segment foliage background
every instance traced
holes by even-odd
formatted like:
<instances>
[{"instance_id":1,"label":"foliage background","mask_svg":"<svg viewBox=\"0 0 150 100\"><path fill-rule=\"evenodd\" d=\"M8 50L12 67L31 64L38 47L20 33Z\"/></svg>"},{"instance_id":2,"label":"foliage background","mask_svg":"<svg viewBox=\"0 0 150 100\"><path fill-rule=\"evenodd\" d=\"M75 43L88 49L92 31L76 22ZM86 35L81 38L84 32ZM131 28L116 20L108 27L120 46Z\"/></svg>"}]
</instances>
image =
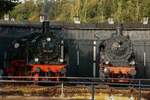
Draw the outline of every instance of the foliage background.
<instances>
[{"instance_id":1,"label":"foliage background","mask_svg":"<svg viewBox=\"0 0 150 100\"><path fill-rule=\"evenodd\" d=\"M49 12L48 14L50 20L65 22L73 22L74 16L79 16L82 23L98 23L105 22L109 19L107 18L114 18L115 22L141 22L144 16L145 17L150 17L150 0L51 0L46 4L48 5L47 8ZM16 21L29 20L27 21L38 22L39 20L39 16L43 14L43 0L29 0L24 3L19 4L11 11L9 11L10 16L16 19Z\"/></svg>"},{"instance_id":2,"label":"foliage background","mask_svg":"<svg viewBox=\"0 0 150 100\"><path fill-rule=\"evenodd\" d=\"M19 4L19 0L0 0L0 18L2 18L4 14L8 13L9 11L13 10L14 7L18 4Z\"/></svg>"}]
</instances>

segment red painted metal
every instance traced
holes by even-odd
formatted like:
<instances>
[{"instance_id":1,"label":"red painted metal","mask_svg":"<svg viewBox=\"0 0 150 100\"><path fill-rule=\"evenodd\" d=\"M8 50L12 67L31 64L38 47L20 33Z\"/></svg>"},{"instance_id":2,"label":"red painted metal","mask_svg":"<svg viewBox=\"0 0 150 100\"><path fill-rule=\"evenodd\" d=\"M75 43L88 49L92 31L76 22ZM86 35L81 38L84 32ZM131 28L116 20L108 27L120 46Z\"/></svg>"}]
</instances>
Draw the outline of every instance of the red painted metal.
<instances>
[{"instance_id":1,"label":"red painted metal","mask_svg":"<svg viewBox=\"0 0 150 100\"><path fill-rule=\"evenodd\" d=\"M55 73L60 72L64 67L65 69L65 64L54 64L56 65L52 64L46 64L48 65L44 64L34 64L29 66L33 67L32 68L32 72L36 72L36 69L39 68L44 72L46 72L51 71Z\"/></svg>"},{"instance_id":2,"label":"red painted metal","mask_svg":"<svg viewBox=\"0 0 150 100\"><path fill-rule=\"evenodd\" d=\"M40 73L41 72L45 73L46 76L46 73L50 72L53 72L53 76L49 76L48 74L49 77L61 77L65 76L66 72L65 66L67 65L63 64L35 64L27 65L25 61L26 60L19 59L21 60L14 60L10 61L10 63L9 68L8 66L5 70L5 73L9 76L33 76L35 77L34 80L38 80L38 78L40 75ZM37 73L37 69L40 68L40 71L39 73L38 71Z\"/></svg>"},{"instance_id":3,"label":"red painted metal","mask_svg":"<svg viewBox=\"0 0 150 100\"><path fill-rule=\"evenodd\" d=\"M136 67L124 66L120 66L118 67L114 66L112 67L106 67L109 69L110 73L119 74L119 73L126 74L130 74L131 71L136 69L134 68Z\"/></svg>"}]
</instances>

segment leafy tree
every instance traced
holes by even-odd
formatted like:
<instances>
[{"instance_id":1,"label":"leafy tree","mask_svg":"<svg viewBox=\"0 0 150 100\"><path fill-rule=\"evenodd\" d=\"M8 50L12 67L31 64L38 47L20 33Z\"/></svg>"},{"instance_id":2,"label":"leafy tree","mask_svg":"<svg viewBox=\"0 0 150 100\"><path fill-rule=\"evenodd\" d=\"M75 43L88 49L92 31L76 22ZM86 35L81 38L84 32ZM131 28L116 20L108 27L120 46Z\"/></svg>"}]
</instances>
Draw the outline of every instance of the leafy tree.
<instances>
[{"instance_id":1,"label":"leafy tree","mask_svg":"<svg viewBox=\"0 0 150 100\"><path fill-rule=\"evenodd\" d=\"M7 13L12 10L13 10L13 8L20 2L17 0L0 0L0 17L4 17L2 16Z\"/></svg>"},{"instance_id":2,"label":"leafy tree","mask_svg":"<svg viewBox=\"0 0 150 100\"><path fill-rule=\"evenodd\" d=\"M116 23L117 22L122 22L120 23L127 22L140 22L144 16L150 17L150 0L51 0L47 2L47 9L49 9L48 16L49 14L49 19L52 20L66 22L73 22L74 16L79 16L82 23L89 23L93 22L95 23L106 22L109 17L113 17ZM26 1L26 2L17 6L16 6L14 10L10 12L11 16L15 17L18 21L22 21L24 19L31 21L39 21L39 16L42 14L43 10L43 0L36 0L36 2L33 1L35 0L29 0L31 1Z\"/></svg>"},{"instance_id":3,"label":"leafy tree","mask_svg":"<svg viewBox=\"0 0 150 100\"><path fill-rule=\"evenodd\" d=\"M34 0L29 0L31 1L27 1L24 3L17 5L12 12L10 12L11 17L15 18L17 21L22 21L26 20L33 21L38 21L39 19L39 17L41 13L40 13L42 9L42 2L39 1L41 0L36 1L37 3L34 2Z\"/></svg>"}]
</instances>

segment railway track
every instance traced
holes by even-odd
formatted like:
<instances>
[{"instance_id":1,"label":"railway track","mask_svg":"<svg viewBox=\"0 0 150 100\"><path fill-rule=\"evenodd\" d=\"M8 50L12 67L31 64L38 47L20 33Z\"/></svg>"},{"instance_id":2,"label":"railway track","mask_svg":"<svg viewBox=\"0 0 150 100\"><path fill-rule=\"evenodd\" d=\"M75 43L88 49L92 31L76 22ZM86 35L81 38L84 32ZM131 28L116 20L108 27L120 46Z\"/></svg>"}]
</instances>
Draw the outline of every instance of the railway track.
<instances>
[{"instance_id":1,"label":"railway track","mask_svg":"<svg viewBox=\"0 0 150 100\"><path fill-rule=\"evenodd\" d=\"M137 97L141 96L140 95L145 98L149 98L145 100L150 100L149 96L147 95L150 95L150 86L147 82L147 84L143 84L143 80L139 80L142 81L142 82L134 81L136 82L131 81L130 83L114 83L103 81L99 79L97 79L99 80L90 78L84 79L86 78L77 79L79 78L73 78L75 79L67 80L62 80L56 81L44 80L40 81L36 80L23 80L17 79L19 80L14 79L8 80L0 80L0 95L3 96L39 96L58 97L62 96L65 97L90 97L93 93L94 90L94 95L97 96L104 94L110 95L110 94L127 96L128 97L132 94ZM94 85L94 89L93 87Z\"/></svg>"},{"instance_id":2,"label":"railway track","mask_svg":"<svg viewBox=\"0 0 150 100\"><path fill-rule=\"evenodd\" d=\"M0 92L6 93L11 91L15 93L19 93L28 92L30 93L34 91L38 91L39 93L57 90L54 92L58 92L59 95L61 91L62 88L63 90L63 92L69 93L69 91L73 93L80 93L79 91L83 92L84 93L90 93L92 89L92 85L86 85L80 84L82 85L76 85L64 84L63 88L61 84L49 84L51 85L45 84L47 85L43 84L38 85L40 84L35 84L27 83L29 84L23 83L16 83L18 84L12 83L4 83L6 84L1 84L0 87ZM115 91L128 91L128 92L133 90L138 91L139 91L140 88L140 91L146 91L144 92L148 91L149 93L150 89L150 88L144 87L143 88L128 86L124 86L108 85L94 85L94 90L95 88L96 93L98 93L102 91L106 92Z\"/></svg>"},{"instance_id":3,"label":"railway track","mask_svg":"<svg viewBox=\"0 0 150 100\"><path fill-rule=\"evenodd\" d=\"M58 97L62 97L67 98L71 97L73 98L77 97L81 98L87 97L91 97L92 93L92 86L90 85L72 85L64 84L63 88L62 85L56 85L43 86L35 84L15 84L5 83L0 85L0 96L6 97L13 96L33 97L50 97L55 100L55 99L57 100ZM120 87L104 85L95 85L94 90L95 93L93 94L96 96L100 96L104 94L105 96L107 93L108 97L110 94L129 97L131 94L135 96L135 97L139 97L139 94L141 94L143 98L149 98L145 100L149 100L150 90L150 88L141 88L139 92L139 88L131 87ZM72 99L67 99L70 100L74 100ZM61 100L60 98L59 100ZM81 100L83 100L82 98Z\"/></svg>"}]
</instances>

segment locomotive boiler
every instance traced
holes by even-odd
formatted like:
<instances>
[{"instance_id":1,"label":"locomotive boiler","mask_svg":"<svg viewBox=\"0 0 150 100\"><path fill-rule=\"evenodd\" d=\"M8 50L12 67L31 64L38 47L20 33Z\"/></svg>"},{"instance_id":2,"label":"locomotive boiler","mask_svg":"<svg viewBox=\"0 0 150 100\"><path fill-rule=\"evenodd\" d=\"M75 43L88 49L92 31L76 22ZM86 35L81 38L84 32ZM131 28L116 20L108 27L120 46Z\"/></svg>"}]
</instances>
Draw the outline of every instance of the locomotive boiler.
<instances>
[{"instance_id":1,"label":"locomotive boiler","mask_svg":"<svg viewBox=\"0 0 150 100\"><path fill-rule=\"evenodd\" d=\"M103 78L120 78L124 79L129 78L134 78L134 77L136 74L136 67L135 56L131 41L129 37L122 34L122 29L119 25L119 27L117 27L116 33L112 34L112 36L108 39L103 41L100 45L100 65L99 63L100 71L100 77ZM119 80L120 82L123 81L123 82L128 80Z\"/></svg>"},{"instance_id":2,"label":"locomotive boiler","mask_svg":"<svg viewBox=\"0 0 150 100\"><path fill-rule=\"evenodd\" d=\"M7 60L9 67L7 67L5 72L10 76L33 76L40 77L38 76L59 77L64 77L66 72L64 56L64 42L62 38L54 31L49 31L49 22L43 22L43 31L40 33L34 33L28 36L23 37L16 40L12 42L11 46L8 48L12 48L8 50L8 56Z\"/></svg>"}]
</instances>

